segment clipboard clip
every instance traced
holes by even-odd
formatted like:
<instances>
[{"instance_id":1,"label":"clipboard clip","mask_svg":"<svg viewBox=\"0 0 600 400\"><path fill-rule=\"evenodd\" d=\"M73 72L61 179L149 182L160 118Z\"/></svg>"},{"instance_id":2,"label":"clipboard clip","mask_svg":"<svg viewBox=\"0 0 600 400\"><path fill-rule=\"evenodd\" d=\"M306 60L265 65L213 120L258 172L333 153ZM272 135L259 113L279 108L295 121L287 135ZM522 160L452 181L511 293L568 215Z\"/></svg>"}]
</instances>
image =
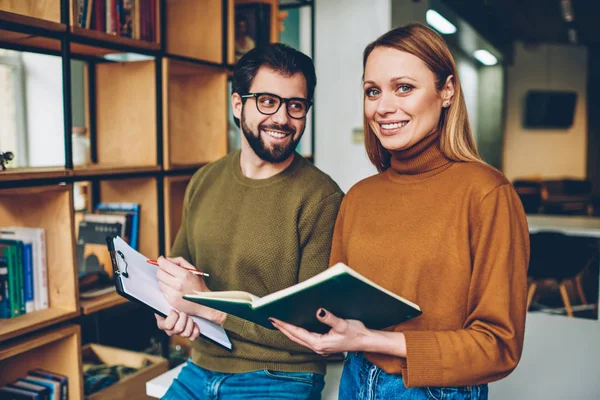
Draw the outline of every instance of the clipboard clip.
<instances>
[{"instance_id":1,"label":"clipboard clip","mask_svg":"<svg viewBox=\"0 0 600 400\"><path fill-rule=\"evenodd\" d=\"M113 265L113 271L116 276L122 276L128 279L129 275L127 271L128 267L128 263L126 259L124 254L119 250L115 250L114 246L113 237L109 236L106 239L109 252L111 257L111 261ZM117 255L122 259L125 264L125 270L121 271L119 268L116 255Z\"/></svg>"}]
</instances>

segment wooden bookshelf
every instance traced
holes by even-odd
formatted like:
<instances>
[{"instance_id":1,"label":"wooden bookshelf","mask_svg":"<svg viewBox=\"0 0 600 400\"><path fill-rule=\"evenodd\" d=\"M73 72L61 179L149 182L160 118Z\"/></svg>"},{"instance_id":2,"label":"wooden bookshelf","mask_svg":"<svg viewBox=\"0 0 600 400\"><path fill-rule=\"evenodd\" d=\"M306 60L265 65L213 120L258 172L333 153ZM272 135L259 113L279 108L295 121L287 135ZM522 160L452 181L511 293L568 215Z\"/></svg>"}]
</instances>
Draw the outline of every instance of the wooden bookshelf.
<instances>
[{"instance_id":1,"label":"wooden bookshelf","mask_svg":"<svg viewBox=\"0 0 600 400\"><path fill-rule=\"evenodd\" d=\"M4 20L21 22L28 25L50 29L53 25L46 23L51 22L56 24L60 24L60 0L0 0L0 21ZM15 14L11 17L3 14L10 14ZM62 31L66 30L63 24ZM12 18L10 19L3 19L5 18Z\"/></svg>"},{"instance_id":2,"label":"wooden bookshelf","mask_svg":"<svg viewBox=\"0 0 600 400\"><path fill-rule=\"evenodd\" d=\"M110 63L96 64L96 87L97 149L98 164L120 165L122 167L144 167L157 165L156 158L157 151L156 136L156 70L154 61L138 61L134 62Z\"/></svg>"},{"instance_id":3,"label":"wooden bookshelf","mask_svg":"<svg viewBox=\"0 0 600 400\"><path fill-rule=\"evenodd\" d=\"M166 16L167 20L166 49L167 53L211 62L219 64L223 63L223 0L179 0L166 2Z\"/></svg>"},{"instance_id":4,"label":"wooden bookshelf","mask_svg":"<svg viewBox=\"0 0 600 400\"><path fill-rule=\"evenodd\" d=\"M163 59L163 120L164 166L166 170L170 169L196 165L213 161L225 155L227 150L227 75L223 68L206 66L168 59Z\"/></svg>"},{"instance_id":5,"label":"wooden bookshelf","mask_svg":"<svg viewBox=\"0 0 600 400\"><path fill-rule=\"evenodd\" d=\"M157 1L155 42L136 40L74 26L73 10L74 0L0 0L0 47L51 54L66 59L75 59L85 62L83 98L86 114L80 123L86 125L92 141L90 148L95 161L89 165L71 168L69 162L58 167L10 169L0 173L0 226L41 227L46 232L49 308L9 319L0 320L0 386L26 374L29 369L44 368L69 376L71 398L83 398L80 326L67 323L87 323L79 316L92 314L126 303L126 299L114 293L91 299L79 299L78 272L75 253L77 225L73 201L73 187L77 182L86 185L87 209L94 207L93 201L140 203L139 251L150 259L169 252L180 225L185 192L193 171L227 154L228 98L228 79L234 63L234 5L246 0L177 0ZM113 53L146 55L153 59L140 61L114 62L105 57ZM63 97L55 100L66 105L80 99L63 78ZM277 17L277 0L259 0L271 3L273 18ZM65 109L62 117L74 123L73 110ZM276 41L276 23L273 19L271 40ZM61 17L61 10L68 7L70 15ZM63 132L68 147L70 132Z\"/></svg>"},{"instance_id":6,"label":"wooden bookshelf","mask_svg":"<svg viewBox=\"0 0 600 400\"><path fill-rule=\"evenodd\" d=\"M192 176L190 175L183 175L181 176L168 176L164 178L164 195L165 217L165 254L169 255L177 233L181 225L184 200L186 188Z\"/></svg>"},{"instance_id":7,"label":"wooden bookshelf","mask_svg":"<svg viewBox=\"0 0 600 400\"><path fill-rule=\"evenodd\" d=\"M53 185L49 186L4 189L0 191L0 220L3 226L39 227L45 229L47 264L49 305L48 309L5 320L0 325L0 342L72 317L79 315L77 276L75 262L74 237L73 230L68 227L73 227L72 185Z\"/></svg>"},{"instance_id":8,"label":"wooden bookshelf","mask_svg":"<svg viewBox=\"0 0 600 400\"><path fill-rule=\"evenodd\" d=\"M27 375L30 370L40 368L64 375L68 377L69 395L70 399L83 399L83 385L81 355L81 334L79 325L65 325L52 330L6 343L0 344L0 387Z\"/></svg>"}]
</instances>

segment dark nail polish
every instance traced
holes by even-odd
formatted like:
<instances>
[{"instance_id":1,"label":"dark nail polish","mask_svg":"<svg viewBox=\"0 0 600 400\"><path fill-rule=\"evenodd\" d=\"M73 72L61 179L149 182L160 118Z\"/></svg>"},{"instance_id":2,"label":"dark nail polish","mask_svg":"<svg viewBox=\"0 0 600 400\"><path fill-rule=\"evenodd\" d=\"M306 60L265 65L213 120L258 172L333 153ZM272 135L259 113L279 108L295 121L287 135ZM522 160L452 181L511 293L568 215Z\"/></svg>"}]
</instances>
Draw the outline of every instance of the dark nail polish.
<instances>
[{"instance_id":1,"label":"dark nail polish","mask_svg":"<svg viewBox=\"0 0 600 400\"><path fill-rule=\"evenodd\" d=\"M268 318L268 319L273 325L275 323L273 319L272 318Z\"/></svg>"},{"instance_id":2,"label":"dark nail polish","mask_svg":"<svg viewBox=\"0 0 600 400\"><path fill-rule=\"evenodd\" d=\"M324 317L326 316L326 313L324 309L320 309L319 314L318 312L319 317L323 318Z\"/></svg>"}]
</instances>

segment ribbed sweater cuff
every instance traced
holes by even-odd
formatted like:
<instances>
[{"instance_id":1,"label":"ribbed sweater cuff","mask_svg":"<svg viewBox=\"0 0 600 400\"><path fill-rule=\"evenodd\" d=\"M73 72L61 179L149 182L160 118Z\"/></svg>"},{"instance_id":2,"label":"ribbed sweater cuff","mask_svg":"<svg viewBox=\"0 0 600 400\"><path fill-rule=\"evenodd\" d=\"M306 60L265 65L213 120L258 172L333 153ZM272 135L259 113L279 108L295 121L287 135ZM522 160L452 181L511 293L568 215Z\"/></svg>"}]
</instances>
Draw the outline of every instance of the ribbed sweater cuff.
<instances>
[{"instance_id":1,"label":"ribbed sweater cuff","mask_svg":"<svg viewBox=\"0 0 600 400\"><path fill-rule=\"evenodd\" d=\"M242 334L246 321L238 317L232 316L234 315L227 314L227 315L223 323L222 327L227 330L239 334L237 335L243 336Z\"/></svg>"},{"instance_id":2,"label":"ribbed sweater cuff","mask_svg":"<svg viewBox=\"0 0 600 400\"><path fill-rule=\"evenodd\" d=\"M443 386L443 377L441 365L441 350L434 332L428 331L410 331L404 332L406 343L407 356L405 365L403 362L403 379L406 387L435 386Z\"/></svg>"}]
</instances>

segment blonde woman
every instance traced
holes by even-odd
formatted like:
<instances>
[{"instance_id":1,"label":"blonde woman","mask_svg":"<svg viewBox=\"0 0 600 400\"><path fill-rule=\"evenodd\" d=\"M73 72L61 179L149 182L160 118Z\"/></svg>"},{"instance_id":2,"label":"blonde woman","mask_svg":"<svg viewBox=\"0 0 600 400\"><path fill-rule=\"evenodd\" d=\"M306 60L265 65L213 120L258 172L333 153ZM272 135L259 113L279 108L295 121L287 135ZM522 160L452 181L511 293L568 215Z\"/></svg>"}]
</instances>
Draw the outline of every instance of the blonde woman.
<instances>
[{"instance_id":1,"label":"blonde woman","mask_svg":"<svg viewBox=\"0 0 600 400\"><path fill-rule=\"evenodd\" d=\"M420 305L423 313L420 317L381 331L369 330L359 321L341 319L321 308L316 317L332 328L326 335L319 335L274 319L274 325L291 339L321 354L348 351L340 386L340 399L488 399L487 383L507 376L517 365L522 349L526 308L526 287L529 246L526 218L519 199L508 180L498 171L481 161L472 137L455 62L441 36L421 25L410 25L389 31L368 46L364 52L363 64L365 145L370 159L380 173L355 184L343 200L335 227L330 265L342 262L384 287Z\"/></svg>"}]
</instances>

